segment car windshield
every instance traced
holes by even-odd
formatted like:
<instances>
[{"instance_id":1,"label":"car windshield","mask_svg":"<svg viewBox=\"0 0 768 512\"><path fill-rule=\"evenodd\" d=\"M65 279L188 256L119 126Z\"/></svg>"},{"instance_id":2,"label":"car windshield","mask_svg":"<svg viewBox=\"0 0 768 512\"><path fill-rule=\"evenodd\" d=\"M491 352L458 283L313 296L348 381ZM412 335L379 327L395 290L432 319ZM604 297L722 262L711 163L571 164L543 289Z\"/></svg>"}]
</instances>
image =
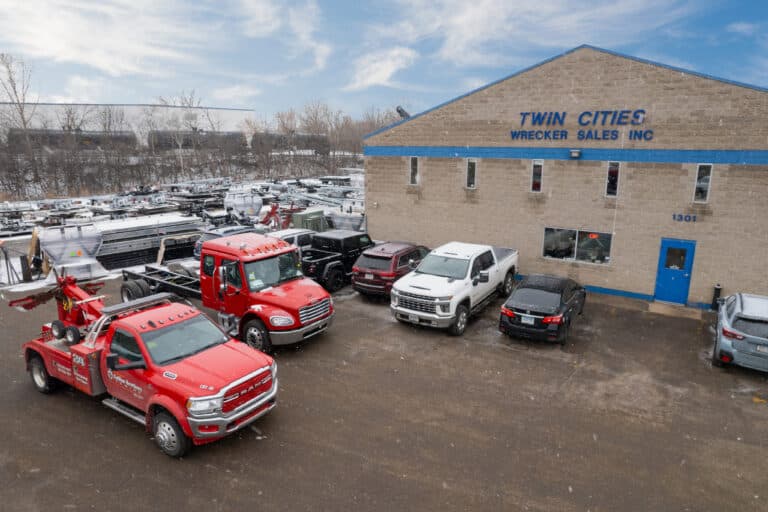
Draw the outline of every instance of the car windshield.
<instances>
[{"instance_id":1,"label":"car windshield","mask_svg":"<svg viewBox=\"0 0 768 512\"><path fill-rule=\"evenodd\" d=\"M224 343L229 339L213 322L204 315L200 314L187 320L145 333L141 335L143 341L152 359L156 364L161 366L181 360L214 346Z\"/></svg>"},{"instance_id":2,"label":"car windshield","mask_svg":"<svg viewBox=\"0 0 768 512\"><path fill-rule=\"evenodd\" d=\"M463 279L467 274L469 264L469 260L429 254L420 263L416 270L417 273L429 274L454 279Z\"/></svg>"},{"instance_id":3,"label":"car windshield","mask_svg":"<svg viewBox=\"0 0 768 512\"><path fill-rule=\"evenodd\" d=\"M556 292L533 288L518 287L510 297L507 303L508 306L526 309L532 309L550 311L555 311L560 305L560 294Z\"/></svg>"},{"instance_id":4,"label":"car windshield","mask_svg":"<svg viewBox=\"0 0 768 512\"><path fill-rule=\"evenodd\" d=\"M733 327L743 333L752 336L768 339L768 321L763 321L743 318L738 316L733 322Z\"/></svg>"},{"instance_id":5,"label":"car windshield","mask_svg":"<svg viewBox=\"0 0 768 512\"><path fill-rule=\"evenodd\" d=\"M356 263L356 267L357 266L364 269L381 270L389 270L391 264L391 260L389 257L373 256L362 254Z\"/></svg>"},{"instance_id":6,"label":"car windshield","mask_svg":"<svg viewBox=\"0 0 768 512\"><path fill-rule=\"evenodd\" d=\"M303 275L300 269L301 265L299 260L297 251L291 251L271 258L245 263L244 267L247 280L250 291L255 292L274 286L286 281L302 277Z\"/></svg>"}]
</instances>

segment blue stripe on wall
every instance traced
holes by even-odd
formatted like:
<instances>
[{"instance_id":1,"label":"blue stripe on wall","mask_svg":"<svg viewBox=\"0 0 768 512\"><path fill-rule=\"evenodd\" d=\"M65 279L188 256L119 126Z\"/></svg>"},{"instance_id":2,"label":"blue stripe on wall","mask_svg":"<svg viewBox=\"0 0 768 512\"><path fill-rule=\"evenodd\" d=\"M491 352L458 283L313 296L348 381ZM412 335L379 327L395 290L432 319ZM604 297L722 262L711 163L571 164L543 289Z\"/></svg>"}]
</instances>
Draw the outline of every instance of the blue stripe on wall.
<instances>
[{"instance_id":1,"label":"blue stripe on wall","mask_svg":"<svg viewBox=\"0 0 768 512\"><path fill-rule=\"evenodd\" d=\"M364 156L401 157L472 158L507 159L531 159L589 161L609 161L661 163L700 163L723 164L768 165L768 150L686 150L664 149L612 149L580 148L576 146L572 148L506 147L455 146L364 146ZM582 155L577 159L570 158L570 149L579 149Z\"/></svg>"},{"instance_id":2,"label":"blue stripe on wall","mask_svg":"<svg viewBox=\"0 0 768 512\"><path fill-rule=\"evenodd\" d=\"M591 293L595 293L642 300L649 302L653 301L654 299L653 295L646 294L610 288L588 285L584 285L584 288ZM689 302L686 306L693 308L705 310L711 310L711 303L694 302ZM516 280L520 281L527 276L524 274L516 274Z\"/></svg>"}]
</instances>

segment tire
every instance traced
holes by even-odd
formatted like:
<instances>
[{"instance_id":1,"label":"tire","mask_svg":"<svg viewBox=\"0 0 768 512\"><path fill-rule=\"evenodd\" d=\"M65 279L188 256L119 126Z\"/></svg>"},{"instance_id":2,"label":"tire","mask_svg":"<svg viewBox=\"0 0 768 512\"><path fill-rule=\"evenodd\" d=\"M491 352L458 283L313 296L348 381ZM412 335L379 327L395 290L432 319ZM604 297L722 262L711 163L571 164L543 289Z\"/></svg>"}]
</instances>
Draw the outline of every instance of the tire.
<instances>
[{"instance_id":1,"label":"tire","mask_svg":"<svg viewBox=\"0 0 768 512\"><path fill-rule=\"evenodd\" d=\"M54 320L51 324L51 333L55 339L61 339L64 335L65 325L62 321L58 320Z\"/></svg>"},{"instance_id":2,"label":"tire","mask_svg":"<svg viewBox=\"0 0 768 512\"><path fill-rule=\"evenodd\" d=\"M582 301L578 314L580 316L583 314L586 300L586 296Z\"/></svg>"},{"instance_id":3,"label":"tire","mask_svg":"<svg viewBox=\"0 0 768 512\"><path fill-rule=\"evenodd\" d=\"M469 317L469 311L465 305L462 304L457 307L455 320L453 324L449 327L449 334L453 336L461 336L464 332L466 328Z\"/></svg>"},{"instance_id":4,"label":"tire","mask_svg":"<svg viewBox=\"0 0 768 512\"><path fill-rule=\"evenodd\" d=\"M137 284L135 280L128 280L123 282L120 290L121 298L122 302L126 302L134 300L142 297L142 291L141 286Z\"/></svg>"},{"instance_id":5,"label":"tire","mask_svg":"<svg viewBox=\"0 0 768 512\"><path fill-rule=\"evenodd\" d=\"M329 271L327 276L325 280L327 290L332 293L340 289L344 286L344 278L341 272L337 269L333 269Z\"/></svg>"},{"instance_id":6,"label":"tire","mask_svg":"<svg viewBox=\"0 0 768 512\"><path fill-rule=\"evenodd\" d=\"M506 274L503 282L500 287L499 292L505 299L510 296L514 287L514 271L512 270Z\"/></svg>"},{"instance_id":7,"label":"tire","mask_svg":"<svg viewBox=\"0 0 768 512\"><path fill-rule=\"evenodd\" d=\"M138 287L141 291L141 297L145 297L151 294L151 290L149 284L146 280L142 279L138 279L134 281Z\"/></svg>"},{"instance_id":8,"label":"tire","mask_svg":"<svg viewBox=\"0 0 768 512\"><path fill-rule=\"evenodd\" d=\"M73 326L67 326L64 331L64 337L68 345L72 345L77 343L81 340L81 335L80 331L77 327Z\"/></svg>"},{"instance_id":9,"label":"tire","mask_svg":"<svg viewBox=\"0 0 768 512\"><path fill-rule=\"evenodd\" d=\"M165 454L175 458L179 458L186 454L191 445L191 440L184 432L174 417L165 412L160 412L153 417L153 435L158 446Z\"/></svg>"},{"instance_id":10,"label":"tire","mask_svg":"<svg viewBox=\"0 0 768 512\"><path fill-rule=\"evenodd\" d=\"M34 386L37 391L44 394L49 394L55 390L57 381L49 375L43 361L39 355L35 354L30 357L29 363L30 371L30 376Z\"/></svg>"},{"instance_id":11,"label":"tire","mask_svg":"<svg viewBox=\"0 0 768 512\"><path fill-rule=\"evenodd\" d=\"M565 331L562 337L558 342L561 346L561 347L565 347L567 345L569 337L570 329L570 322L568 322L565 327Z\"/></svg>"},{"instance_id":12,"label":"tire","mask_svg":"<svg viewBox=\"0 0 768 512\"><path fill-rule=\"evenodd\" d=\"M242 333L242 341L252 348L268 353L272 350L269 334L262 321L258 319L249 320L244 326Z\"/></svg>"}]
</instances>

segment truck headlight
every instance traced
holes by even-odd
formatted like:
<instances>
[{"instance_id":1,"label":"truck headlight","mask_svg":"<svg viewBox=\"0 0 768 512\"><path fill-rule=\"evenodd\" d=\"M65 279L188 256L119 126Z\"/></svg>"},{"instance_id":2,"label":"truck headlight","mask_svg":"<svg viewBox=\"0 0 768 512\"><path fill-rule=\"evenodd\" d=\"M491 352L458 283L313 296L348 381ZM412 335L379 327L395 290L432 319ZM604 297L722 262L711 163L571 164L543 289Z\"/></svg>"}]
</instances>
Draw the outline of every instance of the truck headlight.
<instances>
[{"instance_id":1,"label":"truck headlight","mask_svg":"<svg viewBox=\"0 0 768 512\"><path fill-rule=\"evenodd\" d=\"M289 326L294 324L294 320L290 317L286 316L270 316L270 323L274 326Z\"/></svg>"},{"instance_id":2,"label":"truck headlight","mask_svg":"<svg viewBox=\"0 0 768 512\"><path fill-rule=\"evenodd\" d=\"M191 398L187 401L186 406L189 413L194 416L203 416L213 414L220 411L222 407L222 400L221 396L216 398Z\"/></svg>"},{"instance_id":3,"label":"truck headlight","mask_svg":"<svg viewBox=\"0 0 768 512\"><path fill-rule=\"evenodd\" d=\"M442 303L444 304L440 304L440 309L442 313L449 313L450 309L450 303Z\"/></svg>"}]
</instances>

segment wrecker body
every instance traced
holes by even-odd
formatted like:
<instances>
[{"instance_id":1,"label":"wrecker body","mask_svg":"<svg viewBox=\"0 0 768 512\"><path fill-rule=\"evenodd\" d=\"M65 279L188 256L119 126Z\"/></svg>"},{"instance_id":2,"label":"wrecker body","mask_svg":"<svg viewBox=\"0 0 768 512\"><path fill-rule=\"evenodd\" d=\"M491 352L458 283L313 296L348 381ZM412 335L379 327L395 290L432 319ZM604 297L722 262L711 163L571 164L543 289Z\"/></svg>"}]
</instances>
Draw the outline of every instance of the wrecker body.
<instances>
[{"instance_id":1,"label":"wrecker body","mask_svg":"<svg viewBox=\"0 0 768 512\"><path fill-rule=\"evenodd\" d=\"M275 407L278 385L275 362L271 357L231 338L200 311L169 293L156 294L112 306L105 306L101 298L88 294L95 286L79 287L73 277L61 277L55 290L11 302L11 306L29 309L53 296L57 299L59 320L43 325L40 336L23 344L24 357L33 383L41 393L50 393L62 382L92 396L103 397L103 404L144 425L165 453L177 457L183 456L190 446L212 442L240 429L266 414Z\"/></svg>"}]
</instances>

